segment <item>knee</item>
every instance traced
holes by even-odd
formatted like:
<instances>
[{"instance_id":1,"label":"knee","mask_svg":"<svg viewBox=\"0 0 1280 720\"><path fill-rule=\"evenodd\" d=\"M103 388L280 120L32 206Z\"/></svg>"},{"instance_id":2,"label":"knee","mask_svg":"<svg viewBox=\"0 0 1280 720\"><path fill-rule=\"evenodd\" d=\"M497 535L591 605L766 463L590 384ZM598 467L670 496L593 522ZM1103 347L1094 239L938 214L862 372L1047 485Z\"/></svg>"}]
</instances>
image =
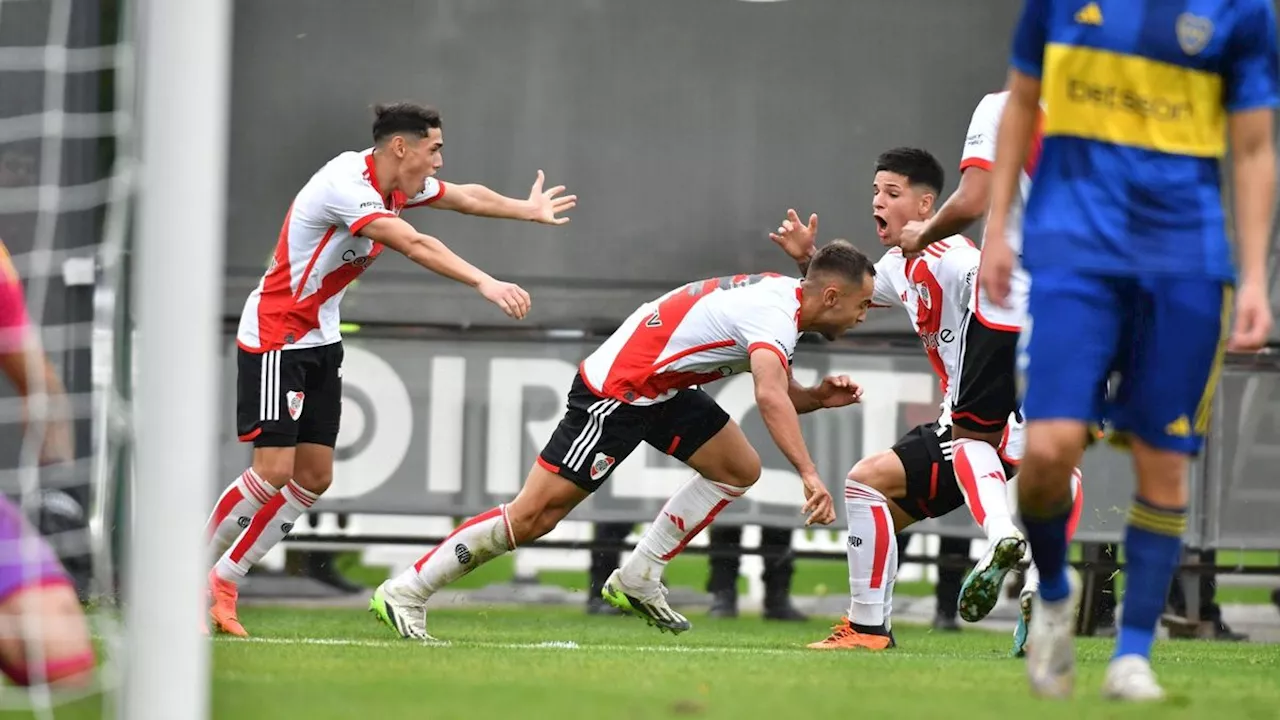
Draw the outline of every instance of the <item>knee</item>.
<instances>
[{"instance_id":1,"label":"knee","mask_svg":"<svg viewBox=\"0 0 1280 720\"><path fill-rule=\"evenodd\" d=\"M1069 439L1054 435L1043 435L1036 437L1028 437L1021 463L1022 467L1033 466L1041 472L1047 471L1068 478L1073 473L1078 453L1077 449Z\"/></svg>"},{"instance_id":2,"label":"knee","mask_svg":"<svg viewBox=\"0 0 1280 720\"><path fill-rule=\"evenodd\" d=\"M740 488L748 488L754 485L760 477L762 470L762 462L754 448L748 447L747 449L728 458L724 472L724 477L713 479Z\"/></svg>"},{"instance_id":3,"label":"knee","mask_svg":"<svg viewBox=\"0 0 1280 720\"><path fill-rule=\"evenodd\" d=\"M323 494L330 486L332 482L332 468L321 468L299 467L295 472L294 481L304 489L317 495Z\"/></svg>"},{"instance_id":4,"label":"knee","mask_svg":"<svg viewBox=\"0 0 1280 720\"><path fill-rule=\"evenodd\" d=\"M866 457L857 462L849 472L846 480L869 487L888 497L893 497L899 494L902 488L896 487L892 473L886 471L886 462L883 453Z\"/></svg>"},{"instance_id":5,"label":"knee","mask_svg":"<svg viewBox=\"0 0 1280 720\"><path fill-rule=\"evenodd\" d=\"M276 488L281 488L290 480L294 478L294 465L293 458L289 453L269 454L261 459L255 459L253 470L258 476Z\"/></svg>"},{"instance_id":6,"label":"knee","mask_svg":"<svg viewBox=\"0 0 1280 720\"><path fill-rule=\"evenodd\" d=\"M565 517L572 506L563 505L552 500L541 499L537 500L524 497L518 497L506 507L507 515L515 541L519 544L540 538L550 532Z\"/></svg>"}]
</instances>

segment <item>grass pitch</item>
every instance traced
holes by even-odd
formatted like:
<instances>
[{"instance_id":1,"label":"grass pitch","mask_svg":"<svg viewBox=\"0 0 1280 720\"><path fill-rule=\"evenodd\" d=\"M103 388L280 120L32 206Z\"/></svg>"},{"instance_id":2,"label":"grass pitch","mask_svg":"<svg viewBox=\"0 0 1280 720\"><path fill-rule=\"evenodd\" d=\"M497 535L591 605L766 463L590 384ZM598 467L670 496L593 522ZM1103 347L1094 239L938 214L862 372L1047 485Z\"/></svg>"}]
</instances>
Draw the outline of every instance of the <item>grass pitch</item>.
<instances>
[{"instance_id":1,"label":"grass pitch","mask_svg":"<svg viewBox=\"0 0 1280 720\"><path fill-rule=\"evenodd\" d=\"M367 613L351 610L242 609L242 619L254 639L214 639L213 717L222 720L345 720L362 717L476 720L526 718L638 720L650 718L785 718L789 717L976 718L1276 718L1280 702L1280 646L1183 641L1158 643L1155 661L1171 699L1161 705L1123 706L1103 702L1097 694L1112 642L1100 639L1079 639L1080 670L1074 702L1039 701L1028 696L1021 661L1008 658L1009 635L969 629L954 635L908 626L894 628L901 647L878 654L810 651L803 644L826 635L827 621L778 625L748 615L736 620L715 620L693 613L694 630L678 637L658 633L633 617L587 616L579 608L445 608L433 610L429 626L447 647L397 640ZM100 718L101 698L58 708L55 718ZM0 713L4 717L34 717L24 713Z\"/></svg>"}]
</instances>

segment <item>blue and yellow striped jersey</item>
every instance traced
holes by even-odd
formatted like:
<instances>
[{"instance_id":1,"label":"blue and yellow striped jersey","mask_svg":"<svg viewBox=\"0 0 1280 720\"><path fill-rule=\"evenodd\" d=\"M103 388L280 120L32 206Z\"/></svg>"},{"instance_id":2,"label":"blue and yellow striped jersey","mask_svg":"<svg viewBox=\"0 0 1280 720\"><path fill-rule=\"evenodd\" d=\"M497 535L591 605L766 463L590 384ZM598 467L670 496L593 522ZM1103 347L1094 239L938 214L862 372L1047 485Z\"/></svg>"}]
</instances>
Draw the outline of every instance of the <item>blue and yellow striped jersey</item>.
<instances>
[{"instance_id":1,"label":"blue and yellow striped jersey","mask_svg":"<svg viewBox=\"0 0 1280 720\"><path fill-rule=\"evenodd\" d=\"M1025 211L1023 261L1028 268L1055 266L1119 275L1169 274L1234 279L1233 265L1226 231L1219 164L1225 152L1228 114L1276 106L1280 98L1275 12L1270 0L1027 0L1015 33L1011 61L1016 70L1041 80L1041 99L1046 113L1042 150Z\"/></svg>"}]
</instances>

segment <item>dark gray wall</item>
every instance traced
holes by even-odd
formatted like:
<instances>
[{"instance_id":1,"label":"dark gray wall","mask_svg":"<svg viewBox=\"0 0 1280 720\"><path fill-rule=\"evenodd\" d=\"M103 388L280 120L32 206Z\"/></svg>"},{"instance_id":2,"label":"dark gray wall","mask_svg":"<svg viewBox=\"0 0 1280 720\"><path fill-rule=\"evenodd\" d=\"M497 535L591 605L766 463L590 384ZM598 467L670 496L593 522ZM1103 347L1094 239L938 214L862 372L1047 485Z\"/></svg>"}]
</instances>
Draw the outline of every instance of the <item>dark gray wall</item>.
<instances>
[{"instance_id":1,"label":"dark gray wall","mask_svg":"<svg viewBox=\"0 0 1280 720\"><path fill-rule=\"evenodd\" d=\"M531 322L545 326L609 325L652 296L691 279L731 271L792 268L766 237L789 206L821 214L823 237L845 236L870 252L879 252L869 212L871 168L878 152L894 145L920 145L936 153L954 178L969 114L982 95L1003 85L1009 36L1020 2L1009 0L960 3L912 0L883 3L812 0L764 3L729 0L384 0L356 3L343 0L236 2L227 310L234 317L262 270L291 197L315 169L341 150L367 147L372 104L397 98L436 104L445 117L444 180L482 182L509 195L525 195L538 167L581 197L571 224L559 229L416 209L405 217L496 276L521 282L535 297ZM380 261L343 303L346 320L502 324L502 315L468 291L419 270L399 256ZM902 313L881 313L871 328L909 329Z\"/></svg>"}]
</instances>

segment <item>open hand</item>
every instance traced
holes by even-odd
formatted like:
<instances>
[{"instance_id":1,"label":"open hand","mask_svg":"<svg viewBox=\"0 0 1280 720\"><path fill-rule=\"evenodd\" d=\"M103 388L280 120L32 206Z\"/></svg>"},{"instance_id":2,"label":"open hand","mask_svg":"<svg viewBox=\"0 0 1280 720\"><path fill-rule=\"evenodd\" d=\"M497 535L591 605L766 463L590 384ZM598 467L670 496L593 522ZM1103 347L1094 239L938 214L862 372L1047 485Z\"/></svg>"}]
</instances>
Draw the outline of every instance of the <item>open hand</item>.
<instances>
[{"instance_id":1,"label":"open hand","mask_svg":"<svg viewBox=\"0 0 1280 720\"><path fill-rule=\"evenodd\" d=\"M979 271L979 281L982 289L993 303L1002 307L1008 307L1007 300L1010 293L1011 278L1015 262L1014 253L1003 233L1003 223L989 223L984 234Z\"/></svg>"},{"instance_id":2,"label":"open hand","mask_svg":"<svg viewBox=\"0 0 1280 720\"><path fill-rule=\"evenodd\" d=\"M535 222L554 225L562 225L571 222L569 217L558 217L558 214L566 212L576 206L577 195L558 196L566 190L566 186L560 185L544 191L543 186L545 178L543 171L539 168L528 199L531 210L529 219Z\"/></svg>"},{"instance_id":3,"label":"open hand","mask_svg":"<svg viewBox=\"0 0 1280 720\"><path fill-rule=\"evenodd\" d=\"M776 243L789 256L798 263L808 260L814 252L818 226L818 218L816 213L811 215L807 224L802 223L795 209L788 209L787 219L783 220L776 232L770 234L770 239Z\"/></svg>"}]
</instances>

